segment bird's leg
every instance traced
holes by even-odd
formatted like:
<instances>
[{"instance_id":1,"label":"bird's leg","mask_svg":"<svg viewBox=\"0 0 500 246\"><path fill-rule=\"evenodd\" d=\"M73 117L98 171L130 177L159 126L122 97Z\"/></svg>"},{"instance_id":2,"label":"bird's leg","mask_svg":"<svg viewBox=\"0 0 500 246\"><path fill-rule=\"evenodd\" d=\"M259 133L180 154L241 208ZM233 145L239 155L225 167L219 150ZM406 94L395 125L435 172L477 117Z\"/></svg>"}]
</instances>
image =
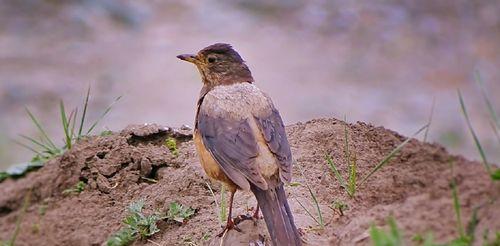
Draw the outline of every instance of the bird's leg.
<instances>
[{"instance_id":1,"label":"bird's leg","mask_svg":"<svg viewBox=\"0 0 500 246\"><path fill-rule=\"evenodd\" d=\"M231 190L231 193L229 201L229 211L226 225L222 232L218 234L219 237L223 236L225 232L230 230L233 229L239 232L241 232L241 229L238 228L232 218L232 212L233 200L236 190Z\"/></svg>"}]
</instances>

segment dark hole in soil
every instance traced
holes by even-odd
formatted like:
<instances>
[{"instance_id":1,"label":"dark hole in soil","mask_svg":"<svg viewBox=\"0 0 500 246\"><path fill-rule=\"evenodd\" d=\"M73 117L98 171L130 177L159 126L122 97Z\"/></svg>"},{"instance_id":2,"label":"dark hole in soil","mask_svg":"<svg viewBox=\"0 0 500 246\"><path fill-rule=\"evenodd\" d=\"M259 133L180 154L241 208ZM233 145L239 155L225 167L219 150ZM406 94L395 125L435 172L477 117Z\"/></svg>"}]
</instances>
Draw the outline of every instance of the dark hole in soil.
<instances>
[{"instance_id":1,"label":"dark hole in soil","mask_svg":"<svg viewBox=\"0 0 500 246\"><path fill-rule=\"evenodd\" d=\"M1 207L0 208L0 217L10 213L14 210L13 209L9 207L3 206Z\"/></svg>"},{"instance_id":2,"label":"dark hole in soil","mask_svg":"<svg viewBox=\"0 0 500 246\"><path fill-rule=\"evenodd\" d=\"M126 167L130 164L127 162L123 162L125 163L121 163L121 169L127 168Z\"/></svg>"},{"instance_id":3,"label":"dark hole in soil","mask_svg":"<svg viewBox=\"0 0 500 246\"><path fill-rule=\"evenodd\" d=\"M81 181L85 183L86 185L88 182L88 178L80 176L79 179L79 181Z\"/></svg>"},{"instance_id":4,"label":"dark hole in soil","mask_svg":"<svg viewBox=\"0 0 500 246\"><path fill-rule=\"evenodd\" d=\"M159 133L149 134L151 135L142 136L132 135L127 141L128 145L136 146L140 144L151 144L159 146L163 144L167 138L168 137L167 132L157 132Z\"/></svg>"},{"instance_id":5,"label":"dark hole in soil","mask_svg":"<svg viewBox=\"0 0 500 246\"><path fill-rule=\"evenodd\" d=\"M155 179L157 178L157 174L158 170L162 167L165 167L163 166L152 166L152 170L150 172L146 177L146 178Z\"/></svg>"},{"instance_id":6,"label":"dark hole in soil","mask_svg":"<svg viewBox=\"0 0 500 246\"><path fill-rule=\"evenodd\" d=\"M95 155L100 159L104 159L107 153L108 152L99 152Z\"/></svg>"}]
</instances>

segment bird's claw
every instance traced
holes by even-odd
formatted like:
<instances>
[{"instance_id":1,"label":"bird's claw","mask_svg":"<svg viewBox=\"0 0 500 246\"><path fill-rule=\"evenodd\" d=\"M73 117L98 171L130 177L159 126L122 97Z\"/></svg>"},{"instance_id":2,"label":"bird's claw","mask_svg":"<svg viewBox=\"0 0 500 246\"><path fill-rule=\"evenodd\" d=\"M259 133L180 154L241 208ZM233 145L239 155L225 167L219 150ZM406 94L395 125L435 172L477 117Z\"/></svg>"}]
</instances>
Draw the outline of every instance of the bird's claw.
<instances>
[{"instance_id":1,"label":"bird's claw","mask_svg":"<svg viewBox=\"0 0 500 246\"><path fill-rule=\"evenodd\" d=\"M234 219L236 220L228 220L227 224L226 225L221 232L216 236L221 237L228 231L233 229L236 230L238 232L242 232L242 230L236 226L236 225L242 221L237 220L238 217Z\"/></svg>"},{"instance_id":2,"label":"bird's claw","mask_svg":"<svg viewBox=\"0 0 500 246\"><path fill-rule=\"evenodd\" d=\"M241 215L237 216L234 220L235 224L238 224L242 222L243 221L248 220L252 220L255 226L256 224L257 226L258 217L256 218L255 216L249 215Z\"/></svg>"}]
</instances>

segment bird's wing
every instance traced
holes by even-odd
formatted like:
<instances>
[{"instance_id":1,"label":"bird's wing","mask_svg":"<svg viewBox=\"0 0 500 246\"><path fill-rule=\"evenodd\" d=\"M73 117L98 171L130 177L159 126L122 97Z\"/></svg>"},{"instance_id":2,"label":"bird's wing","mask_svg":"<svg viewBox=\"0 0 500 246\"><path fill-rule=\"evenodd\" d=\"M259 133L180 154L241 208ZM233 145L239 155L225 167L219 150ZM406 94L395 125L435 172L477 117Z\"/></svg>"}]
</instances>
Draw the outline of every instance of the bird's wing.
<instances>
[{"instance_id":1,"label":"bird's wing","mask_svg":"<svg viewBox=\"0 0 500 246\"><path fill-rule=\"evenodd\" d=\"M292 158L283 123L278 112L274 107L270 99L253 85L244 83L230 86L219 86L206 94L200 106L197 118L197 126L205 146L230 179L241 188L248 190L249 186L248 180L258 187L265 190L268 188L267 184L259 169L259 165L256 161L260 153L257 141L263 137L269 149L273 153L279 168L280 177L285 181L290 181L291 167Z\"/></svg>"},{"instance_id":2,"label":"bird's wing","mask_svg":"<svg viewBox=\"0 0 500 246\"><path fill-rule=\"evenodd\" d=\"M284 125L281 117L278 110L271 104L271 108L270 112L267 116L261 117L255 117L257 123L270 150L276 157L279 165L280 173L280 177L283 181L287 183L291 182L292 156L288 140L286 134Z\"/></svg>"}]
</instances>

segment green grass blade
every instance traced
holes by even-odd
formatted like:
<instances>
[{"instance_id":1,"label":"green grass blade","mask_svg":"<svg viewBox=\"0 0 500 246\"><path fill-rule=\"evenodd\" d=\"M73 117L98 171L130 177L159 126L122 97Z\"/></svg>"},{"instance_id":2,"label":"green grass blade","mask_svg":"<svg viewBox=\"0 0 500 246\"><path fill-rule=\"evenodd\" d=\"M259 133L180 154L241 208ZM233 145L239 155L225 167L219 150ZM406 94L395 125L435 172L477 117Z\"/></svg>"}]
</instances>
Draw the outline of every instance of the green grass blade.
<instances>
[{"instance_id":1,"label":"green grass blade","mask_svg":"<svg viewBox=\"0 0 500 246\"><path fill-rule=\"evenodd\" d=\"M71 149L72 142L69 130L69 124L65 110L63 101L61 99L60 104L60 112L62 124L64 132L65 140L64 139L65 145L65 146L67 149Z\"/></svg>"},{"instance_id":2,"label":"green grass blade","mask_svg":"<svg viewBox=\"0 0 500 246\"><path fill-rule=\"evenodd\" d=\"M391 216L388 220L388 221L390 228L390 234L391 234L394 241L394 245L403 245L402 238L403 238L399 229L397 226L395 219Z\"/></svg>"},{"instance_id":3,"label":"green grass blade","mask_svg":"<svg viewBox=\"0 0 500 246\"><path fill-rule=\"evenodd\" d=\"M430 126L432 122L434 112L435 104L435 98L434 96L431 107L431 111L429 117L427 125L428 126L425 131L424 134L423 143L427 142L428 132L429 132Z\"/></svg>"},{"instance_id":4,"label":"green grass blade","mask_svg":"<svg viewBox=\"0 0 500 246\"><path fill-rule=\"evenodd\" d=\"M36 154L41 155L42 153L27 145L16 140L11 140L15 143L35 153Z\"/></svg>"},{"instance_id":5,"label":"green grass blade","mask_svg":"<svg viewBox=\"0 0 500 246\"><path fill-rule=\"evenodd\" d=\"M50 138L48 136L44 130L41 125L28 108L26 108L26 110L30 118L37 128L42 135L43 137L46 141L51 147L53 149L57 149L57 148Z\"/></svg>"},{"instance_id":6,"label":"green grass blade","mask_svg":"<svg viewBox=\"0 0 500 246\"><path fill-rule=\"evenodd\" d=\"M325 158L327 162L327 163L334 174L336 178L339 182L341 186L342 187L347 190L347 186L345 181L344 179L338 170L333 162L333 161L330 155L326 155Z\"/></svg>"},{"instance_id":7,"label":"green grass blade","mask_svg":"<svg viewBox=\"0 0 500 246\"><path fill-rule=\"evenodd\" d=\"M49 148L51 147L46 145L48 144L44 144L30 137L23 135L18 135L21 137L25 139L26 139L34 144L39 146L43 148L45 151L49 152L53 152L53 149Z\"/></svg>"},{"instance_id":8,"label":"green grass blade","mask_svg":"<svg viewBox=\"0 0 500 246\"><path fill-rule=\"evenodd\" d=\"M492 119L496 125L497 128L500 128L500 121L495 109L494 109L493 105L488 96L482 79L480 75L479 71L475 71L475 77L476 81L479 86L480 87L483 98L487 106L489 112Z\"/></svg>"},{"instance_id":9,"label":"green grass blade","mask_svg":"<svg viewBox=\"0 0 500 246\"><path fill-rule=\"evenodd\" d=\"M315 207L317 211L318 216L321 228L324 228L324 222L321 210L319 206L318 200L317 199L314 193L308 184L306 182L306 186L314 202Z\"/></svg>"},{"instance_id":10,"label":"green grass blade","mask_svg":"<svg viewBox=\"0 0 500 246\"><path fill-rule=\"evenodd\" d=\"M453 178L451 184L452 189L453 205L455 213L457 220L457 228L461 237L463 238L465 236L464 231L464 230L461 218L461 211L460 202L458 198L458 191L456 183L455 178Z\"/></svg>"},{"instance_id":11,"label":"green grass blade","mask_svg":"<svg viewBox=\"0 0 500 246\"><path fill-rule=\"evenodd\" d=\"M80 122L80 126L79 124L77 139L80 139L82 136L83 128L85 120L88 107L88 103L90 94L90 90L91 88L90 84L89 84L85 98L84 103L82 116Z\"/></svg>"},{"instance_id":12,"label":"green grass blade","mask_svg":"<svg viewBox=\"0 0 500 246\"><path fill-rule=\"evenodd\" d=\"M370 173L363 178L360 183L360 186L364 184L369 177L370 177L376 172L390 161L409 141L429 126L425 125L416 132L410 137L400 144L394 149L370 171Z\"/></svg>"},{"instance_id":13,"label":"green grass blade","mask_svg":"<svg viewBox=\"0 0 500 246\"><path fill-rule=\"evenodd\" d=\"M471 218L467 225L466 231L467 235L473 243L474 240L475 232L479 223L479 220L477 215L479 208L480 207L477 207L473 209Z\"/></svg>"},{"instance_id":14,"label":"green grass blade","mask_svg":"<svg viewBox=\"0 0 500 246\"><path fill-rule=\"evenodd\" d=\"M354 197L356 190L357 169L356 157L354 157L354 158L351 162L351 164L349 170L349 177L348 190L348 194L351 196L349 197Z\"/></svg>"},{"instance_id":15,"label":"green grass blade","mask_svg":"<svg viewBox=\"0 0 500 246\"><path fill-rule=\"evenodd\" d=\"M351 159L350 154L348 138L348 134L346 118L344 115L344 122L345 120L344 129L344 151L345 163L349 166L350 161L351 163L350 157Z\"/></svg>"},{"instance_id":16,"label":"green grass blade","mask_svg":"<svg viewBox=\"0 0 500 246\"><path fill-rule=\"evenodd\" d=\"M347 187L347 191L350 197L352 197L355 195L356 187L356 163L351 158L351 154L349 146L349 142L348 138L349 138L347 126L347 121L345 115L344 117L344 122L345 120L344 129L344 146L345 162L349 169L349 173L348 171L349 177Z\"/></svg>"},{"instance_id":17,"label":"green grass blade","mask_svg":"<svg viewBox=\"0 0 500 246\"><path fill-rule=\"evenodd\" d=\"M387 232L381 229L374 225L370 226L369 232L372 243L372 245L377 246L400 246L405 245L403 241L403 237L401 232L396 223L393 217L389 217L387 221L389 227L389 231Z\"/></svg>"},{"instance_id":18,"label":"green grass blade","mask_svg":"<svg viewBox=\"0 0 500 246\"><path fill-rule=\"evenodd\" d=\"M310 211L297 199L295 199L298 203L304 210L309 216L310 217L319 225L321 226L322 222L321 224Z\"/></svg>"},{"instance_id":19,"label":"green grass blade","mask_svg":"<svg viewBox=\"0 0 500 246\"><path fill-rule=\"evenodd\" d=\"M69 118L69 122L71 123L70 135L72 140L75 139L75 126L78 113L78 108L75 108L71 113Z\"/></svg>"},{"instance_id":20,"label":"green grass blade","mask_svg":"<svg viewBox=\"0 0 500 246\"><path fill-rule=\"evenodd\" d=\"M317 211L318 216L318 220L317 221L321 228L323 229L324 227L324 222L321 210L319 206L319 203L315 195L307 181L302 169L300 169L301 174L304 180L304 183L312 199L314 204Z\"/></svg>"},{"instance_id":21,"label":"green grass blade","mask_svg":"<svg viewBox=\"0 0 500 246\"><path fill-rule=\"evenodd\" d=\"M492 173L491 169L488 162L483 148L474 130L470 121L464 101L461 93L460 90L457 90L458 95L461 108L463 114L467 124L469 130L472 136L477 149L481 157L484 166L487 172L491 175Z\"/></svg>"},{"instance_id":22,"label":"green grass blade","mask_svg":"<svg viewBox=\"0 0 500 246\"><path fill-rule=\"evenodd\" d=\"M116 103L123 97L121 96L120 96L116 98L110 106L108 106L101 116L94 122L88 130L87 129L86 135L90 134L92 131L97 125L102 118L107 115L114 105Z\"/></svg>"}]
</instances>

